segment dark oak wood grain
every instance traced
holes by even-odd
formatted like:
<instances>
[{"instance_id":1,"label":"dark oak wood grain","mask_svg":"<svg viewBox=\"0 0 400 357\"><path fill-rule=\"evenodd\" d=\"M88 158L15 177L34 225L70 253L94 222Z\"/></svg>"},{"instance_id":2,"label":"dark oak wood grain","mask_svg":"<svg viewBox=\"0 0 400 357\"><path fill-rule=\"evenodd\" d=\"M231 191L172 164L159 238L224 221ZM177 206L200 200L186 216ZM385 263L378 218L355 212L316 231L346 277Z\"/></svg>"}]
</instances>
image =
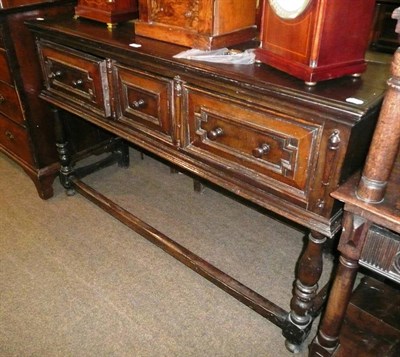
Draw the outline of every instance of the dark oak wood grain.
<instances>
[{"instance_id":1,"label":"dark oak wood grain","mask_svg":"<svg viewBox=\"0 0 400 357\"><path fill-rule=\"evenodd\" d=\"M307 228L311 233L299 263L290 312L282 313L282 309L257 298L258 303L251 298L256 294L208 264L205 275L234 296L280 326L291 350L295 350L305 339L326 295L326 289L319 289L318 283L322 270L322 249L327 239L333 238L340 227L341 207L329 194L361 167L366 155L386 87L385 80L389 76L387 64L371 62L362 78L340 78L310 89L301 81L263 64L245 65L212 64L173 58L186 47L135 35L132 31L132 23L122 24L110 32L101 24L82 19L63 18L56 21L32 22L27 23L36 37L44 82L40 97L52 105L58 113L71 113L128 141L202 180L208 181L238 196L269 210L278 216ZM145 237L159 245L169 245L167 251L197 271L180 247L158 232L146 233L150 229L147 224L126 213L79 180L74 179L74 168L64 151L65 136L60 135L63 182L67 189L74 188L129 226L143 233ZM237 46L242 49L258 46L255 41ZM351 103L348 98L358 99L358 104Z\"/></svg>"}]
</instances>

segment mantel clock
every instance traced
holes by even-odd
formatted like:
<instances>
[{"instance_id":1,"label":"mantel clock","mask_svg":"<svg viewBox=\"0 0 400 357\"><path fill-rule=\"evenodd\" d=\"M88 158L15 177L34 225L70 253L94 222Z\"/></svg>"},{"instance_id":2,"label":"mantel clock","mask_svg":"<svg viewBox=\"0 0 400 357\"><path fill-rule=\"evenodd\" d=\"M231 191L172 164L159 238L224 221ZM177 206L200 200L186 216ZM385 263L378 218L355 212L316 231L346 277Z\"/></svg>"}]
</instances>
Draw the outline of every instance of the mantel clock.
<instances>
[{"instance_id":1,"label":"mantel clock","mask_svg":"<svg viewBox=\"0 0 400 357\"><path fill-rule=\"evenodd\" d=\"M311 85L319 81L340 77L346 75L360 75L366 68L365 53L368 46L370 31L374 14L375 0L264 0L261 23L260 36L260 46L256 51L257 59L305 81Z\"/></svg>"}]
</instances>

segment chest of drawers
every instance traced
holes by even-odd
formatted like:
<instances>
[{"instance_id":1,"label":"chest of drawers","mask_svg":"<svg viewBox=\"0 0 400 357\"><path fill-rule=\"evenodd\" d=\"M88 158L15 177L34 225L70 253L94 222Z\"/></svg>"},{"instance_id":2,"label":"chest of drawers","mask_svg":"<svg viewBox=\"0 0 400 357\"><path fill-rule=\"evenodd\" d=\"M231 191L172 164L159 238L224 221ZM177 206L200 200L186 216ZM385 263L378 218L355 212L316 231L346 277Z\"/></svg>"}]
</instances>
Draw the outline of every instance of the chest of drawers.
<instances>
[{"instance_id":1,"label":"chest of drawers","mask_svg":"<svg viewBox=\"0 0 400 357\"><path fill-rule=\"evenodd\" d=\"M111 32L99 24L69 18L64 20L28 23L36 37L45 85L39 96L59 110L77 115L186 171L223 188L310 230L311 235L300 261L290 313L286 312L225 274L199 259L144 223L137 220L88 188L82 182L71 177L72 185L102 207L188 265L281 327L291 350L303 341L323 300L324 290L318 291L318 282L322 268L322 247L327 238L332 238L340 227L341 207L329 194L363 163L379 111L389 70L389 65L371 62L362 78L343 78L322 83L311 89L301 81L261 64L247 65L225 65L194 62L174 58L184 47L133 35L131 24L121 25ZM255 42L243 47L256 46Z\"/></svg>"},{"instance_id":2,"label":"chest of drawers","mask_svg":"<svg viewBox=\"0 0 400 357\"><path fill-rule=\"evenodd\" d=\"M43 82L34 39L24 22L31 19L44 18L53 18L63 14L72 17L74 13L75 1L67 0L50 1L46 0L19 0L17 1L2 1L0 11L0 151L19 164L32 180L40 197L46 199L53 195L52 183L58 174L59 166L54 134L54 124L52 112L48 104L41 100L38 95ZM86 123L71 117L69 123L71 131L75 130L78 134L79 140L74 141L74 149L76 153L81 152L103 140L106 136Z\"/></svg>"}]
</instances>

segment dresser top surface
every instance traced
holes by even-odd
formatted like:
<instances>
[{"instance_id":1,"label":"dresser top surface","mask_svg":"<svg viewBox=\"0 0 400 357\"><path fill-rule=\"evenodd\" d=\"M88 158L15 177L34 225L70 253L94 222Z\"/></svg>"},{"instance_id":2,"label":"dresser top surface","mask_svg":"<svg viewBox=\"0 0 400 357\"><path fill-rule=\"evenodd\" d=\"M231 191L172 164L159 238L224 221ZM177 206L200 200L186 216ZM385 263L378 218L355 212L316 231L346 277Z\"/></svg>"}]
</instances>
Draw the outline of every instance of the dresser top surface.
<instances>
[{"instance_id":1,"label":"dresser top surface","mask_svg":"<svg viewBox=\"0 0 400 357\"><path fill-rule=\"evenodd\" d=\"M272 93L281 97L295 98L309 103L318 102L318 104L355 117L354 121L372 108L379 105L386 89L386 80L390 74L390 57L383 56L368 62L367 70L360 78L346 77L320 82L314 87L307 86L304 82L264 64L240 65L219 64L172 58L177 54L189 48L134 35L134 22L120 24L112 30L108 30L105 24L85 19L74 19L69 17L42 21L33 21L28 23L29 27L47 38L54 39L83 50L108 57L112 52L112 57L120 61L128 61L136 57L140 57L155 65L161 64L180 71L195 73L204 78L216 78L223 82L264 94ZM238 47L241 49L255 48L258 42L251 42ZM132 44L141 45L133 48Z\"/></svg>"}]
</instances>

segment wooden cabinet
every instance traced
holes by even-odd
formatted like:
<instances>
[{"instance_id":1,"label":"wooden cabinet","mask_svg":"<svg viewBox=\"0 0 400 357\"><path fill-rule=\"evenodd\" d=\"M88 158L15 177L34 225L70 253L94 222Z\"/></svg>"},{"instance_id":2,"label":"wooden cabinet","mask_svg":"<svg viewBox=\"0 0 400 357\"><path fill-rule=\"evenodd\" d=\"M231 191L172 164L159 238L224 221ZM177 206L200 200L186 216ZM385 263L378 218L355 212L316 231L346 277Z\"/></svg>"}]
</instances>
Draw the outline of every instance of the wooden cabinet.
<instances>
[{"instance_id":1,"label":"wooden cabinet","mask_svg":"<svg viewBox=\"0 0 400 357\"><path fill-rule=\"evenodd\" d=\"M53 193L52 183L58 175L59 165L54 134L54 125L52 109L38 96L43 82L34 39L24 22L31 19L40 18L44 19L56 17L62 14L73 17L75 1L61 0L57 1L39 0L18 0L16 1L2 1L0 11L0 151L8 156L22 167L34 183L40 196L45 199L51 197ZM82 152L90 146L105 139L108 135L76 118L69 119L70 131L77 131L79 139L70 143L74 152Z\"/></svg>"},{"instance_id":2,"label":"wooden cabinet","mask_svg":"<svg viewBox=\"0 0 400 357\"><path fill-rule=\"evenodd\" d=\"M310 238L300 260L290 312L285 311L183 247L99 194L74 176L74 168L63 155L63 172L71 173L66 182L111 214L270 320L281 328L291 350L295 350L308 334L313 319L323 303L325 290L317 287L322 268L322 250L324 242L340 229L341 207L329 194L363 164L385 90L389 66L378 62L370 62L362 78L342 78L324 82L313 88L305 86L303 82L263 64L245 65L212 64L173 58L186 47L140 36L133 37L131 24L122 24L110 32L101 24L66 17L57 21L33 22L27 24L36 36L45 84L39 96L61 112L77 114L87 121L120 137L202 180L208 181L310 230ZM252 48L256 43L246 43L240 48Z\"/></svg>"},{"instance_id":3,"label":"wooden cabinet","mask_svg":"<svg viewBox=\"0 0 400 357\"><path fill-rule=\"evenodd\" d=\"M73 1L29 1L3 1L0 11L0 126L0 150L20 165L31 178L35 184L39 194L43 199L52 196L52 183L57 174L59 166L56 153L53 129L54 125L49 119L51 115L48 105L38 98L38 93L42 83L39 65L32 35L24 25L24 20L52 17L62 13L68 13L73 14Z\"/></svg>"},{"instance_id":4,"label":"wooden cabinet","mask_svg":"<svg viewBox=\"0 0 400 357\"><path fill-rule=\"evenodd\" d=\"M253 39L256 34L256 0L242 0L238 1L228 0L217 0L213 1L201 0L194 1L190 0L139 0L139 19L135 23L135 34L190 47L202 49L211 49L229 46Z\"/></svg>"}]
</instances>

